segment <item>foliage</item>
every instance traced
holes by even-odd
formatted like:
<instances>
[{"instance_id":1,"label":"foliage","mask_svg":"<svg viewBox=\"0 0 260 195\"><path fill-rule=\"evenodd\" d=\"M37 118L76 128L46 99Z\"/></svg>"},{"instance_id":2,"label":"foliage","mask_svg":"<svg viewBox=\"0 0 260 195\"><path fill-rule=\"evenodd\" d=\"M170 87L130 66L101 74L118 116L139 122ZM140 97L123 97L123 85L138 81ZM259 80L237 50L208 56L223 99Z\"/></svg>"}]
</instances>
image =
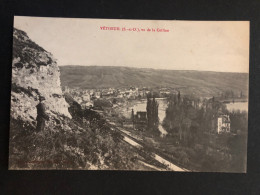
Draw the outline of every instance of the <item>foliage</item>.
<instances>
[{"instance_id":1,"label":"foliage","mask_svg":"<svg viewBox=\"0 0 260 195\"><path fill-rule=\"evenodd\" d=\"M169 99L168 107L166 110L166 116L163 122L163 126L169 132L169 136L177 137L179 141L172 144L180 143L181 150L183 154L181 155L177 155L179 160L187 155L190 160L190 163L197 164L197 169L205 171L225 171L238 172L245 171L246 159L247 121L247 112L234 111L230 113L227 111L225 105L217 101L213 98L201 102L201 106L198 106L200 101L195 98L185 96L180 98L180 93L177 95L172 95ZM227 134L217 134L216 131L217 125L216 121L219 113L223 114L227 114L230 116L231 126L231 133ZM187 153L187 148L189 148L195 152L195 154ZM183 160L182 164L184 164L188 162L187 160Z\"/></svg>"},{"instance_id":2,"label":"foliage","mask_svg":"<svg viewBox=\"0 0 260 195\"><path fill-rule=\"evenodd\" d=\"M151 98L152 97L148 95L147 98L147 108L146 106L147 114L147 126L148 130L156 130L158 129L159 121L158 112L158 108L159 104L158 103L155 99L155 97Z\"/></svg>"},{"instance_id":3,"label":"foliage","mask_svg":"<svg viewBox=\"0 0 260 195\"><path fill-rule=\"evenodd\" d=\"M248 118L247 112L240 112L240 110L236 110L238 111L232 111L230 114L230 120L232 121L231 126L231 131L235 133L241 132L241 133L245 134L247 132L247 128L248 122L247 124Z\"/></svg>"},{"instance_id":4,"label":"foliage","mask_svg":"<svg viewBox=\"0 0 260 195\"><path fill-rule=\"evenodd\" d=\"M200 116L198 111L196 107L192 106L192 101L186 97L185 96L182 100L179 91L178 95L174 95L169 98L169 104L167 109L166 110L166 116L164 121L163 124L166 129L168 129L171 134L178 134L179 138L180 141L186 144L188 144L194 135L195 136L196 136L198 128L199 116Z\"/></svg>"},{"instance_id":5,"label":"foliage","mask_svg":"<svg viewBox=\"0 0 260 195\"><path fill-rule=\"evenodd\" d=\"M130 150L128 145L120 141L122 137L118 132L112 131L110 129L103 118L97 113L91 110L80 110L76 105L71 113L73 119L64 118L64 119L59 126L47 126L45 130L40 132L35 132L35 128L27 124L20 120L11 119L10 150L10 169L16 169L20 168L27 169L118 169L123 170L131 168L133 169L137 168L135 164L132 160L136 155ZM63 126L68 126L69 130L64 130ZM84 124L83 118L88 122Z\"/></svg>"},{"instance_id":6,"label":"foliage","mask_svg":"<svg viewBox=\"0 0 260 195\"><path fill-rule=\"evenodd\" d=\"M94 100L94 107L102 108L107 107L112 107L113 105L110 101L106 99L100 99L102 98Z\"/></svg>"}]
</instances>

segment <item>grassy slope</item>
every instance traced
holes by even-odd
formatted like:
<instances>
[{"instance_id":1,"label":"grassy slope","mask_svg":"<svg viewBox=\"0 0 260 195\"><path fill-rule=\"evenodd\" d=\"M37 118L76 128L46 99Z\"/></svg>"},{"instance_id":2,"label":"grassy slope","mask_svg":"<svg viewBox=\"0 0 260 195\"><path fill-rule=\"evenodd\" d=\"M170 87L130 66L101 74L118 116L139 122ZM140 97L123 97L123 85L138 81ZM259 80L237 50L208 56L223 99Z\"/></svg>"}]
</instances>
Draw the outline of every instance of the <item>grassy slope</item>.
<instances>
[{"instance_id":1,"label":"grassy slope","mask_svg":"<svg viewBox=\"0 0 260 195\"><path fill-rule=\"evenodd\" d=\"M45 126L45 130L37 133L33 127L23 121L14 119L11 117L10 127L9 158L9 168L12 169L89 169L136 170L146 170L148 169L134 159L139 156L136 152L134 148L121 141L122 137L119 133L110 130L109 126L101 116L93 111L89 110L84 111L84 115L88 123L84 124L82 121L81 115L83 112L70 97L66 98L71 107L70 111L73 118L69 119L61 116L56 118L60 122L55 125L51 124ZM71 130L63 130L66 125Z\"/></svg>"},{"instance_id":2,"label":"grassy slope","mask_svg":"<svg viewBox=\"0 0 260 195\"><path fill-rule=\"evenodd\" d=\"M96 66L60 66L61 74L61 81L63 86L86 88L97 88L120 87L136 86L143 87L169 87L178 88L185 93L194 93L198 95L208 96L215 95L226 90L233 90L236 94L243 90L243 94L247 94L248 89L247 85L248 81L248 74L244 73L227 73L219 72L197 71L166 70L159 70L138 68L118 67Z\"/></svg>"}]
</instances>

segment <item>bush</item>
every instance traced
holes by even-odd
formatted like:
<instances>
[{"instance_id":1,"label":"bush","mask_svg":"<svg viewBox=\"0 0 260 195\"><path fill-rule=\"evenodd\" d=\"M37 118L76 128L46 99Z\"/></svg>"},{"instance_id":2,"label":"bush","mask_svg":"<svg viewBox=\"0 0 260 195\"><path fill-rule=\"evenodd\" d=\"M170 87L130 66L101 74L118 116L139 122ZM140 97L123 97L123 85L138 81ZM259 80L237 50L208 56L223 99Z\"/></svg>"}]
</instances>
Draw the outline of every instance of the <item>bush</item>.
<instances>
[{"instance_id":1,"label":"bush","mask_svg":"<svg viewBox=\"0 0 260 195\"><path fill-rule=\"evenodd\" d=\"M120 140L122 135L117 132L110 131L108 126L103 125L102 128L98 122L92 125L92 129L86 129L80 133L78 126L74 124L74 128L71 132L61 129L58 131L52 131L51 127L47 127L43 132L35 132L33 127L24 124L22 121L11 119L10 150L10 154L9 165L11 169L88 169L93 166L99 169L126 169L130 167L135 167L134 163L130 159L134 156L124 144ZM68 123L68 125L72 126L73 121L63 121L63 123Z\"/></svg>"},{"instance_id":2,"label":"bush","mask_svg":"<svg viewBox=\"0 0 260 195\"><path fill-rule=\"evenodd\" d=\"M96 99L98 100L94 100L94 107L101 107L99 108L108 107L112 107L113 105L109 100L103 99Z\"/></svg>"}]
</instances>

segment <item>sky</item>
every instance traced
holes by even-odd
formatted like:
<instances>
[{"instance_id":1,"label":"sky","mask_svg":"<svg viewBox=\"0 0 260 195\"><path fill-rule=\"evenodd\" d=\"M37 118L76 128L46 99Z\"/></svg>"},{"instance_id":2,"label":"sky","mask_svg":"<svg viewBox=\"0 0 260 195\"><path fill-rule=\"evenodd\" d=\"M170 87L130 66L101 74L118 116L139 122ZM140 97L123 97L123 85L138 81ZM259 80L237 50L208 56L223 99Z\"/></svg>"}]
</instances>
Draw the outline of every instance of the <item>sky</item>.
<instances>
[{"instance_id":1,"label":"sky","mask_svg":"<svg viewBox=\"0 0 260 195\"><path fill-rule=\"evenodd\" d=\"M249 72L249 21L204 21L156 20L142 20L96 19L64 18L38 17L32 17L14 16L14 27L26 32L31 39L46 50L53 54L59 66L68 65L79 65L90 66L94 65L107 66L122 66L159 69L212 71L227 72ZM128 28L134 28L145 29L145 32L122 31L123 27ZM121 31L110 30L100 30L103 27L119 27ZM157 32L157 29L165 29L170 32ZM147 29L155 29L155 32L148 32Z\"/></svg>"}]
</instances>

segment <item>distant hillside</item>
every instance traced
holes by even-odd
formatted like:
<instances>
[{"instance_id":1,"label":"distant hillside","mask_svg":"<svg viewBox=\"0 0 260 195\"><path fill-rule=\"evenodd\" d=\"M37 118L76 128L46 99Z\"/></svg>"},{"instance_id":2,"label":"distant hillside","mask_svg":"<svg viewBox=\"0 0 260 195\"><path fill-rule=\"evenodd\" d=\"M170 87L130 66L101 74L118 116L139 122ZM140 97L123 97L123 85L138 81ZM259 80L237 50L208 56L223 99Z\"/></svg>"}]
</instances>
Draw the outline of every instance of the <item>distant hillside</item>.
<instances>
[{"instance_id":1,"label":"distant hillside","mask_svg":"<svg viewBox=\"0 0 260 195\"><path fill-rule=\"evenodd\" d=\"M241 91L245 94L249 93L247 85L249 75L246 73L228 73L220 72L198 71L174 70L162 70L138 68L122 67L100 66L60 66L61 74L61 80L62 86L77 87L86 89L89 88L104 88L115 87L117 88L133 86L142 87L170 87L179 89L182 93L193 93L198 95L207 96L216 95L227 90L233 90L237 95Z\"/></svg>"}]
</instances>

